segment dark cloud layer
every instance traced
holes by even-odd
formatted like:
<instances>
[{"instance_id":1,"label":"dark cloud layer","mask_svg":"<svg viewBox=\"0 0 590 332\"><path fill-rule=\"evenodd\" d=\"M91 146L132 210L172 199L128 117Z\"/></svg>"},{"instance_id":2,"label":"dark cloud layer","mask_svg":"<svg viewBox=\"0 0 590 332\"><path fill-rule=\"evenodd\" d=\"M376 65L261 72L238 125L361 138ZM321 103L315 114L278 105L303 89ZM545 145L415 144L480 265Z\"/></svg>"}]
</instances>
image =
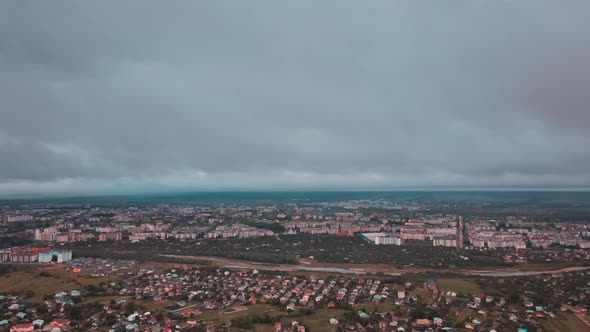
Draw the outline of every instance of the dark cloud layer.
<instances>
[{"instance_id":1,"label":"dark cloud layer","mask_svg":"<svg viewBox=\"0 0 590 332\"><path fill-rule=\"evenodd\" d=\"M383 189L403 187L502 188L590 187L590 92L590 36L585 15L590 11L590 1L454 1L425 1L298 1L289 3L273 1L183 1L5 2L0 4L0 193L45 192L92 192L224 188L314 188Z\"/></svg>"}]
</instances>

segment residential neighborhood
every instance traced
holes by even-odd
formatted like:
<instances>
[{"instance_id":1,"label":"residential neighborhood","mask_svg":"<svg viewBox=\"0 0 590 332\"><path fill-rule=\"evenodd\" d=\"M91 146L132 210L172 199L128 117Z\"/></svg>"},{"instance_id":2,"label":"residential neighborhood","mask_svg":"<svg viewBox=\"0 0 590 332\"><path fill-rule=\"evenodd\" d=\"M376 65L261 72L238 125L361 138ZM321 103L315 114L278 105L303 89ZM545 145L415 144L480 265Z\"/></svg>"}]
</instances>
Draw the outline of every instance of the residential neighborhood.
<instances>
[{"instance_id":1,"label":"residential neighborhood","mask_svg":"<svg viewBox=\"0 0 590 332\"><path fill-rule=\"evenodd\" d=\"M587 320L586 311L590 304L590 271L502 278L424 279L419 276L356 276L332 274L315 275L311 273L297 275L258 270L242 270L182 265L168 270L155 265L118 271L110 280L45 295L42 303L32 304L20 295L2 293L0 297L0 331L72 331L90 329L117 331L149 331L248 330L254 327L272 327L276 331L491 331L514 331L519 328L523 331L544 331L545 324L576 316ZM543 285L548 285L554 291L543 294ZM116 271L118 264L111 264Z\"/></svg>"}]
</instances>

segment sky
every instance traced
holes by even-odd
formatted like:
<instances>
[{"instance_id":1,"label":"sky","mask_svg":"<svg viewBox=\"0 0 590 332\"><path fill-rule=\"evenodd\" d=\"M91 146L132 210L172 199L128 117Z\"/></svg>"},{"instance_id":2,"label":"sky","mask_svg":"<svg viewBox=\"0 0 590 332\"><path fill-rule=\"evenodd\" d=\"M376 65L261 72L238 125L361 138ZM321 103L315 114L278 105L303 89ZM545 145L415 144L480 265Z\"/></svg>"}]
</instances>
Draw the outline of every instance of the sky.
<instances>
[{"instance_id":1,"label":"sky","mask_svg":"<svg viewBox=\"0 0 590 332\"><path fill-rule=\"evenodd\" d=\"M0 1L0 194L51 193L104 193L187 190L304 189L389 190L399 188L583 188L590 188L590 36L587 19L590 1L499 0L405 1L273 1L55 1Z\"/></svg>"}]
</instances>

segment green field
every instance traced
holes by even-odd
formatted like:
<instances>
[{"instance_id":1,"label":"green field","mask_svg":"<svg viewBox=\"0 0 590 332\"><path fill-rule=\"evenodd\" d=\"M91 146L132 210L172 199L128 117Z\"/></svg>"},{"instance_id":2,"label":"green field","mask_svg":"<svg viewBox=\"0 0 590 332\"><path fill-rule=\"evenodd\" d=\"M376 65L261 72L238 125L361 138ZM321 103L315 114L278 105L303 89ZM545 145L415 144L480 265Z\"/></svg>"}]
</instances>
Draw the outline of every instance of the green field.
<instances>
[{"instance_id":1,"label":"green field","mask_svg":"<svg viewBox=\"0 0 590 332\"><path fill-rule=\"evenodd\" d=\"M160 301L146 300L148 301L136 301L136 302L145 306L148 310L152 312L160 310L164 310L164 308L174 304L174 301L167 299Z\"/></svg>"},{"instance_id":2,"label":"green field","mask_svg":"<svg viewBox=\"0 0 590 332\"><path fill-rule=\"evenodd\" d=\"M396 306L394 304L392 298L387 298L389 299L385 299L382 303L376 304L373 303L368 301L360 303L359 305L355 307L355 310L360 310L364 309L368 312L373 312L376 307L377 310L375 311L381 313L390 312L394 310Z\"/></svg>"},{"instance_id":3,"label":"green field","mask_svg":"<svg viewBox=\"0 0 590 332\"><path fill-rule=\"evenodd\" d=\"M439 289L446 291L451 291L472 294L478 294L483 291L481 287L476 283L472 281L460 278L441 278L436 280Z\"/></svg>"}]
</instances>

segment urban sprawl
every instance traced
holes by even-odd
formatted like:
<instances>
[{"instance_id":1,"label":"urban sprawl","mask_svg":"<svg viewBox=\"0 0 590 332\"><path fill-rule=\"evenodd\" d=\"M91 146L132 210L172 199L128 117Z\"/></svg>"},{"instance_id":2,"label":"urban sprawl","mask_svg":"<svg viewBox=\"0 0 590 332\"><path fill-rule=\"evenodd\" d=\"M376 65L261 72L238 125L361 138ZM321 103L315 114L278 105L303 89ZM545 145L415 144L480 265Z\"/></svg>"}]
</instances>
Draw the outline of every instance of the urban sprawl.
<instances>
[{"instance_id":1,"label":"urban sprawl","mask_svg":"<svg viewBox=\"0 0 590 332\"><path fill-rule=\"evenodd\" d=\"M590 331L590 317L585 313L590 304L590 238L588 222L545 218L527 215L478 215L439 212L432 205L371 200L351 200L342 202L153 204L133 206L107 206L46 204L7 206L1 209L0 271L6 280L0 286L0 331L237 331L557 331L568 328ZM18 288L24 278L32 278L31 283Z\"/></svg>"}]
</instances>

